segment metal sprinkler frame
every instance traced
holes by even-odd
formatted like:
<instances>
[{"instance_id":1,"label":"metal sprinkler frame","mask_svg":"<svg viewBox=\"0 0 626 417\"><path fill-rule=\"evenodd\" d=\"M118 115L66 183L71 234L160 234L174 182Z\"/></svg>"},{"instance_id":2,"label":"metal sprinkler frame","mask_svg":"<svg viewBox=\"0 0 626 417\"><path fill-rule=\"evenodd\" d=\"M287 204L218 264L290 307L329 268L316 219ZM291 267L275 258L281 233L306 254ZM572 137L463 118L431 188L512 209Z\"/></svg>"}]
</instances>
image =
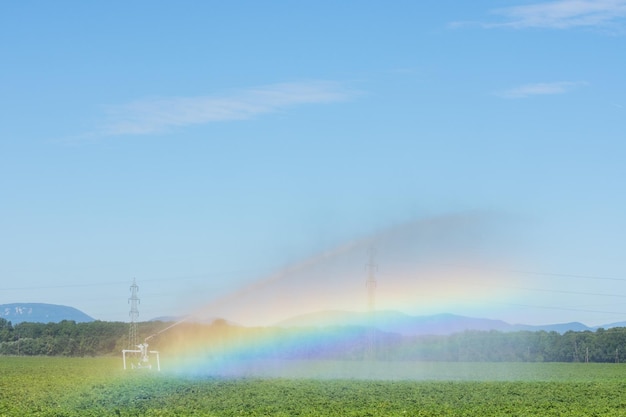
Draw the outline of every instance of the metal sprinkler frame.
<instances>
[{"instance_id":1,"label":"metal sprinkler frame","mask_svg":"<svg viewBox=\"0 0 626 417\"><path fill-rule=\"evenodd\" d=\"M140 359L138 363L131 362L131 369L152 369L152 364L150 363L149 354L156 354L157 371L160 371L160 361L159 352L154 350L148 350L148 344L144 342L144 343L137 345L137 349L126 349L122 350L123 358L123 369L126 370L127 369L126 358L126 353L140 353Z\"/></svg>"}]
</instances>

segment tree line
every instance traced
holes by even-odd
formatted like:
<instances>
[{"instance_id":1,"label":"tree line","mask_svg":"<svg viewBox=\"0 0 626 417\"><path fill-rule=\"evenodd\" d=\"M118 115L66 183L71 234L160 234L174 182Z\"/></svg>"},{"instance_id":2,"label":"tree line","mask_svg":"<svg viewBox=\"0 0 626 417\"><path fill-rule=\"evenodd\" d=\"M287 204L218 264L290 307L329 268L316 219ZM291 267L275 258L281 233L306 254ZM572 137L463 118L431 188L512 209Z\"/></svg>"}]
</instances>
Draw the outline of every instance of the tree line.
<instances>
[{"instance_id":1,"label":"tree line","mask_svg":"<svg viewBox=\"0 0 626 417\"><path fill-rule=\"evenodd\" d=\"M387 354L397 360L467 361L502 362L602 362L606 363L626 361L626 328L616 328L577 332L569 331L562 334L552 331L520 331L510 332L488 331L468 331L447 336L435 336L407 338L389 349L382 345L379 357Z\"/></svg>"},{"instance_id":2,"label":"tree line","mask_svg":"<svg viewBox=\"0 0 626 417\"><path fill-rule=\"evenodd\" d=\"M210 324L184 323L163 333L157 334L172 323L155 322L138 322L138 338L140 342L149 336L150 349L157 349L164 353L178 354L190 351L222 356L236 353L239 357L283 359L337 359L358 360L366 357L381 360L519 362L626 362L626 328L599 329L595 331L573 332L520 331L512 332L488 331L469 331L443 336L406 336L376 331L361 327L340 327L285 329L277 328L248 328L230 325L221 319ZM122 349L135 348L129 345L129 323L97 321L84 323L65 321L57 323L38 323L24 322L12 325L10 321L0 318L0 355L51 356L96 356L119 355Z\"/></svg>"}]
</instances>

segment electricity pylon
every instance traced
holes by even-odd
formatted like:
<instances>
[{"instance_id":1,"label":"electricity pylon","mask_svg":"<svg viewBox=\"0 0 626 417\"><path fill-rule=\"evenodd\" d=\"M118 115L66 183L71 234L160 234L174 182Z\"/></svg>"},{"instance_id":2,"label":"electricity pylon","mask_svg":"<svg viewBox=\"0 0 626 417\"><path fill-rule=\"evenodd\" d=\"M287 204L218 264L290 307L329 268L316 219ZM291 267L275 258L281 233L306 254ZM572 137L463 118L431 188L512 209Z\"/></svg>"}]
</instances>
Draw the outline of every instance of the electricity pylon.
<instances>
[{"instance_id":1,"label":"electricity pylon","mask_svg":"<svg viewBox=\"0 0 626 417\"><path fill-rule=\"evenodd\" d=\"M129 348L133 348L137 346L137 320L139 316L138 304L141 302L138 296L139 287L137 286L135 278L133 278L133 282L130 287L131 297L127 300L131 306L129 314L130 318L129 333Z\"/></svg>"}]
</instances>

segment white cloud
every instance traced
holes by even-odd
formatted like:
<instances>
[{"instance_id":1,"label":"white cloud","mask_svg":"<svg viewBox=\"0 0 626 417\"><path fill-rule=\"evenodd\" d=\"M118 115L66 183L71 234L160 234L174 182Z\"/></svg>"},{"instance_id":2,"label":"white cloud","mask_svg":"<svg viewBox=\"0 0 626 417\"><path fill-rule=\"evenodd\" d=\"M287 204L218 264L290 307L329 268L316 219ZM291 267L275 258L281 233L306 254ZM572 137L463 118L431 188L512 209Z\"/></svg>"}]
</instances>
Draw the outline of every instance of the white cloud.
<instances>
[{"instance_id":1,"label":"white cloud","mask_svg":"<svg viewBox=\"0 0 626 417\"><path fill-rule=\"evenodd\" d=\"M289 107L303 104L336 102L346 100L356 95L337 83L320 81L276 84L249 89L219 96L179 97L144 99L113 107L109 109L110 121L101 128L96 134L100 136L137 135L159 133L173 128L214 122L250 119L257 116L282 110Z\"/></svg>"},{"instance_id":2,"label":"white cloud","mask_svg":"<svg viewBox=\"0 0 626 417\"><path fill-rule=\"evenodd\" d=\"M562 0L556 1L504 8L493 10L492 13L504 17L506 22L485 24L484 27L500 27L527 28L531 27L563 29L577 27L605 26L610 24L614 24L617 20L626 18L626 0Z\"/></svg>"},{"instance_id":3,"label":"white cloud","mask_svg":"<svg viewBox=\"0 0 626 417\"><path fill-rule=\"evenodd\" d=\"M547 95L564 94L579 86L587 84L583 82L553 82L549 83L537 83L527 84L515 87L495 93L499 97L512 99L523 98L540 95Z\"/></svg>"}]
</instances>

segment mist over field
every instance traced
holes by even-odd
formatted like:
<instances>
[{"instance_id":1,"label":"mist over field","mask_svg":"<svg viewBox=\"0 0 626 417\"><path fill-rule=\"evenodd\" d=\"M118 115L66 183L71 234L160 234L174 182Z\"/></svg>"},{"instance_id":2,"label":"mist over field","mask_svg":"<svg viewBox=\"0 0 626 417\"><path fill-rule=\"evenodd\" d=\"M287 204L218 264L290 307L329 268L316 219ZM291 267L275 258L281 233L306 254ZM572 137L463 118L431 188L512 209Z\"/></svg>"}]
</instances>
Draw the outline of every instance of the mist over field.
<instances>
[{"instance_id":1,"label":"mist over field","mask_svg":"<svg viewBox=\"0 0 626 417\"><path fill-rule=\"evenodd\" d=\"M494 225L486 215L480 214L442 216L398 224L374 234L347 242L287 266L240 289L207 304L192 313L196 317L219 317L244 325L270 325L297 315L328 310L368 311L367 264L372 263L375 285L375 309L428 314L475 308L481 300L499 297L504 302L510 290L507 286L515 283L516 277L503 267L511 262L504 248L496 246L502 237L492 237Z\"/></svg>"}]
</instances>

